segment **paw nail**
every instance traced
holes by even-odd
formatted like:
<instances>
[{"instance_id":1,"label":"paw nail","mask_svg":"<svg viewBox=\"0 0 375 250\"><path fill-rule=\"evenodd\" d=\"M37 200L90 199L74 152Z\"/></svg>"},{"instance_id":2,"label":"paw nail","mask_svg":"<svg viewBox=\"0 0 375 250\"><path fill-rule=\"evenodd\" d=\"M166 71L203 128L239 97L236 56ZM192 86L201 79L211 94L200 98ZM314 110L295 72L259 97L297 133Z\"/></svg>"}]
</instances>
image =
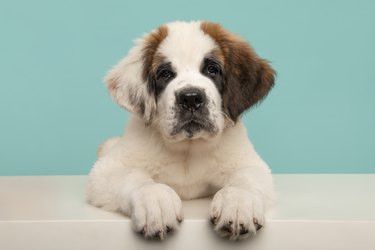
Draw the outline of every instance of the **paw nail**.
<instances>
[{"instance_id":1,"label":"paw nail","mask_svg":"<svg viewBox=\"0 0 375 250\"><path fill-rule=\"evenodd\" d=\"M232 228L230 223L228 223L224 225L221 229L223 231L230 233L232 233Z\"/></svg>"},{"instance_id":2,"label":"paw nail","mask_svg":"<svg viewBox=\"0 0 375 250\"><path fill-rule=\"evenodd\" d=\"M259 224L255 224L256 228L256 231L259 231L263 226Z\"/></svg>"},{"instance_id":3,"label":"paw nail","mask_svg":"<svg viewBox=\"0 0 375 250\"><path fill-rule=\"evenodd\" d=\"M217 220L217 216L213 216L213 218L212 216L210 220L213 225L215 225Z\"/></svg>"},{"instance_id":4,"label":"paw nail","mask_svg":"<svg viewBox=\"0 0 375 250\"><path fill-rule=\"evenodd\" d=\"M255 218L254 217L253 221L255 225L256 231L260 230L263 226L260 224L259 223L257 219Z\"/></svg>"},{"instance_id":5,"label":"paw nail","mask_svg":"<svg viewBox=\"0 0 375 250\"><path fill-rule=\"evenodd\" d=\"M215 224L215 218L213 217L211 217L210 222L213 224Z\"/></svg>"},{"instance_id":6,"label":"paw nail","mask_svg":"<svg viewBox=\"0 0 375 250\"><path fill-rule=\"evenodd\" d=\"M145 234L146 232L146 227L144 227L139 231L137 232L140 234Z\"/></svg>"},{"instance_id":7,"label":"paw nail","mask_svg":"<svg viewBox=\"0 0 375 250\"><path fill-rule=\"evenodd\" d=\"M174 229L174 228L169 226L166 226L166 232L169 233L175 230Z\"/></svg>"},{"instance_id":8,"label":"paw nail","mask_svg":"<svg viewBox=\"0 0 375 250\"><path fill-rule=\"evenodd\" d=\"M240 230L239 234L242 235L246 234L250 231L246 228L245 228L243 223L241 223L240 226Z\"/></svg>"},{"instance_id":9,"label":"paw nail","mask_svg":"<svg viewBox=\"0 0 375 250\"><path fill-rule=\"evenodd\" d=\"M162 230L160 230L156 231L152 236L151 234L151 238L162 239Z\"/></svg>"}]
</instances>

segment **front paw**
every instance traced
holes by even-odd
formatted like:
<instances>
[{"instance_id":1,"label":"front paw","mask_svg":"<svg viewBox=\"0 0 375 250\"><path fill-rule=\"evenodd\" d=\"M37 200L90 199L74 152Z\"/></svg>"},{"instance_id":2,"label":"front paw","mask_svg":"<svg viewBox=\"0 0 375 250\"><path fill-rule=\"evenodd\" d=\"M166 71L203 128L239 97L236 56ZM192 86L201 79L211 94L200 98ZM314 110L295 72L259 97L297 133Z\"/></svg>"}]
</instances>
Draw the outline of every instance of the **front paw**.
<instances>
[{"instance_id":1,"label":"front paw","mask_svg":"<svg viewBox=\"0 0 375 250\"><path fill-rule=\"evenodd\" d=\"M166 235L178 229L179 223L182 223L182 207L181 200L174 190L168 186L163 184L151 184L149 185L143 186L132 193L131 200L131 214L133 229L148 238L164 239Z\"/></svg>"},{"instance_id":2,"label":"front paw","mask_svg":"<svg viewBox=\"0 0 375 250\"><path fill-rule=\"evenodd\" d=\"M243 239L256 234L257 231L261 229L265 222L263 204L261 199L252 193L240 188L232 187L225 187L217 192L214 197L211 206L211 221L214 225L214 229L221 237L228 237L232 240Z\"/></svg>"}]
</instances>

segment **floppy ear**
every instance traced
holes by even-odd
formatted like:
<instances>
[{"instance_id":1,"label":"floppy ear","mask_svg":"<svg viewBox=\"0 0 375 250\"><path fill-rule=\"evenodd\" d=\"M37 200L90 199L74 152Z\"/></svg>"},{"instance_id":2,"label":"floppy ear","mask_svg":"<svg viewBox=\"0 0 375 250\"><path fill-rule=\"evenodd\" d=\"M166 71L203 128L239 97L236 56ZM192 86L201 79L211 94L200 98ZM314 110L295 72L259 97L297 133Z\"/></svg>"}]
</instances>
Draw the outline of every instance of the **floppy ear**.
<instances>
[{"instance_id":1,"label":"floppy ear","mask_svg":"<svg viewBox=\"0 0 375 250\"><path fill-rule=\"evenodd\" d=\"M143 54L144 41L140 40L137 46L130 50L129 54L109 71L105 79L109 91L112 97L118 104L126 109L130 112L136 114L144 119L146 124L151 124L156 108L155 98L152 95L148 90L148 84L146 79L145 81L143 75L145 70L142 56Z\"/></svg>"},{"instance_id":2,"label":"floppy ear","mask_svg":"<svg viewBox=\"0 0 375 250\"><path fill-rule=\"evenodd\" d=\"M229 55L225 67L225 77L226 81L224 85L223 94L223 105L225 111L233 121L236 121L243 112L259 102L266 97L269 92L274 85L275 75L275 71L270 66L267 61L258 57L249 46L249 45L241 41L236 41L228 45Z\"/></svg>"},{"instance_id":3,"label":"floppy ear","mask_svg":"<svg viewBox=\"0 0 375 250\"><path fill-rule=\"evenodd\" d=\"M274 85L275 76L276 74L267 61L257 56L254 51L247 42L227 31L218 24L206 22L202 24L203 31L211 36L219 46L224 56L224 76L225 80L223 88L223 108L225 113L235 122L242 113L265 98L268 93Z\"/></svg>"}]
</instances>

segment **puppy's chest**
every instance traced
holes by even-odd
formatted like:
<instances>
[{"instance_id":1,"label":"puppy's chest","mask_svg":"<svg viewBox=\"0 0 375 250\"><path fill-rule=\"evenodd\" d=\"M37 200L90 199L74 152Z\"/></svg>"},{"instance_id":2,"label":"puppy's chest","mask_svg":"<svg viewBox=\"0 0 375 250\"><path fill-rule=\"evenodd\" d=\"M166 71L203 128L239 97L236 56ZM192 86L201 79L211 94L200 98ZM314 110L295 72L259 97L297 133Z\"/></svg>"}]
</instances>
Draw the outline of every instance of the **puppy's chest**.
<instances>
[{"instance_id":1,"label":"puppy's chest","mask_svg":"<svg viewBox=\"0 0 375 250\"><path fill-rule=\"evenodd\" d=\"M212 174L218 163L216 157L211 154L203 154L194 154L170 157L170 160L163 160L164 164L154 167L151 175L156 182L164 183L171 186L183 199L190 199L205 196L211 193L209 189Z\"/></svg>"}]
</instances>

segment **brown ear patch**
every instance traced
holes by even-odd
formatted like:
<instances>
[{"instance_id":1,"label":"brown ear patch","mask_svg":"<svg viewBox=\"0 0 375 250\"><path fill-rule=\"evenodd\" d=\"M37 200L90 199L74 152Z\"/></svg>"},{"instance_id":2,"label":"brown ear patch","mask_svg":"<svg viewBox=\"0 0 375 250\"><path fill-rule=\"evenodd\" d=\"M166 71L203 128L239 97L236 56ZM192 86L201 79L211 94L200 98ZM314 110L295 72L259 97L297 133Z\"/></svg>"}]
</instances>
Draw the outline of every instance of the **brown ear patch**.
<instances>
[{"instance_id":1,"label":"brown ear patch","mask_svg":"<svg viewBox=\"0 0 375 250\"><path fill-rule=\"evenodd\" d=\"M243 112L263 99L274 85L275 76L275 72L270 66L267 61L257 56L249 44L240 38L226 30L218 24L207 22L201 23L201 29L215 41L222 52L224 63L224 78L225 80L223 88L223 108L225 113L235 122Z\"/></svg>"},{"instance_id":2,"label":"brown ear patch","mask_svg":"<svg viewBox=\"0 0 375 250\"><path fill-rule=\"evenodd\" d=\"M145 38L142 59L143 57L143 69L142 76L144 81L147 81L149 74L156 66L160 64L163 59L163 57L157 53L157 50L161 42L166 38L168 34L168 30L166 26L161 26L152 32Z\"/></svg>"}]
</instances>

